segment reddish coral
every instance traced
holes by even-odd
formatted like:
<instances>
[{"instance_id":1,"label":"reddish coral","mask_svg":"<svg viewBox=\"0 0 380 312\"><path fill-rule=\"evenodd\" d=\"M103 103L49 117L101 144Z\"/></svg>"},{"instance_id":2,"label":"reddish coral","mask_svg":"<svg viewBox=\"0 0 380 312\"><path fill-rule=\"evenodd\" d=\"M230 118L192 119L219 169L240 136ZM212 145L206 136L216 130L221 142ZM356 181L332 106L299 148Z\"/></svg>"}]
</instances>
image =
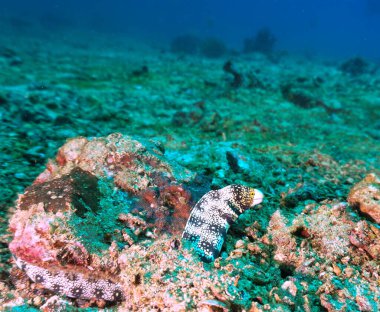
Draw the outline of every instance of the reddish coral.
<instances>
[{"instance_id":1,"label":"reddish coral","mask_svg":"<svg viewBox=\"0 0 380 312\"><path fill-rule=\"evenodd\" d=\"M165 187L164 187L160 194L163 199L163 203L170 208L174 210L172 214L172 218L171 222L170 231L174 233L179 232L183 230L189 216L191 208L190 203L191 194L182 187L177 185L170 185Z\"/></svg>"},{"instance_id":2,"label":"reddish coral","mask_svg":"<svg viewBox=\"0 0 380 312\"><path fill-rule=\"evenodd\" d=\"M150 220L151 225L155 227L158 232L168 231L173 234L181 232L183 230L191 209L190 202L191 194L179 185L166 185L155 189L148 189L139 194L141 199L140 206L147 215Z\"/></svg>"}]
</instances>

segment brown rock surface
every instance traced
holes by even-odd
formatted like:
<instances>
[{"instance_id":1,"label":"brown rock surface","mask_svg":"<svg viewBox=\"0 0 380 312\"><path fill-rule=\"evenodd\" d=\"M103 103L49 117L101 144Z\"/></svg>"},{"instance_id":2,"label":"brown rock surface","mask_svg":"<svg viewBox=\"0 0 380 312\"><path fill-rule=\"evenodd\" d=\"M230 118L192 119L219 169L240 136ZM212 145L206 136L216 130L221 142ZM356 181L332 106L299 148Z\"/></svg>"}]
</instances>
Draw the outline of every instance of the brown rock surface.
<instances>
[{"instance_id":1,"label":"brown rock surface","mask_svg":"<svg viewBox=\"0 0 380 312\"><path fill-rule=\"evenodd\" d=\"M94 175L79 168L75 168L68 174L56 179L42 183L30 185L19 198L19 209L24 210L28 210L30 206L36 203L42 203L45 211L50 212L66 211L70 210L70 205L73 205L78 215L83 216L87 206L95 212L99 209L99 203L100 193L97 187L98 180Z\"/></svg>"}]
</instances>

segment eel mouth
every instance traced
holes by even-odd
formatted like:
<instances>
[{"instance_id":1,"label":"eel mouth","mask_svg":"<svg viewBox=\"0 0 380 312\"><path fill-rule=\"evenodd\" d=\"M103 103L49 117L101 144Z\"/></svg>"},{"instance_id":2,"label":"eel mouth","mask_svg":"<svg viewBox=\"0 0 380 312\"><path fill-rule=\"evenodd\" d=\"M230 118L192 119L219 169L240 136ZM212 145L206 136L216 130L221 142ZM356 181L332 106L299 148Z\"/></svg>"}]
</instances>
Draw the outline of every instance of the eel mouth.
<instances>
[{"instance_id":1,"label":"eel mouth","mask_svg":"<svg viewBox=\"0 0 380 312\"><path fill-rule=\"evenodd\" d=\"M260 204L263 201L264 195L260 190L256 189L255 190L255 194L253 199L253 203L252 206Z\"/></svg>"}]
</instances>

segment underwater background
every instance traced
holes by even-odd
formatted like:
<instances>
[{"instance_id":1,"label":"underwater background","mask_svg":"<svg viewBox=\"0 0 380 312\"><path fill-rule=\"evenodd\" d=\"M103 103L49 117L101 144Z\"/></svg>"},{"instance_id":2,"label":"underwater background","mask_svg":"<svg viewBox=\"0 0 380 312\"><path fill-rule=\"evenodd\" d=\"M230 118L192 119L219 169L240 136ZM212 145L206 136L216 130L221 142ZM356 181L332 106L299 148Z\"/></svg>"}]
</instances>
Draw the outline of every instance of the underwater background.
<instances>
[{"instance_id":1,"label":"underwater background","mask_svg":"<svg viewBox=\"0 0 380 312\"><path fill-rule=\"evenodd\" d=\"M0 311L93 311L104 309L111 311L380 311L380 2L376 0L277 0L195 1L172 0L110 1L0 0ZM220 249L210 263L203 262L200 247L189 244L182 236L192 209L202 197L211 201L205 209L215 207L214 199L231 201L236 194L216 191L237 183L264 193L263 202L245 211L233 222L221 213L229 225L220 230ZM205 217L206 232L212 231L212 222Z\"/></svg>"},{"instance_id":2,"label":"underwater background","mask_svg":"<svg viewBox=\"0 0 380 312\"><path fill-rule=\"evenodd\" d=\"M157 1L153 0L131 1L114 0L110 2L106 1L50 1L46 0L28 1L20 1L2 0L0 11L3 22L9 21L15 31L31 31L46 30L53 36L59 30L97 32L110 36L120 35L160 46L164 49L174 37L189 33L202 37L219 37L230 49L241 50L243 40L254 35L261 28L269 28L276 36L276 50L284 50L294 53L308 53L312 55L330 57L350 57L358 55L378 60L380 45L379 31L380 25L380 3L375 0L332 0L313 1L291 0L287 1L269 0L205 1L197 0L189 2L178 0Z\"/></svg>"}]
</instances>

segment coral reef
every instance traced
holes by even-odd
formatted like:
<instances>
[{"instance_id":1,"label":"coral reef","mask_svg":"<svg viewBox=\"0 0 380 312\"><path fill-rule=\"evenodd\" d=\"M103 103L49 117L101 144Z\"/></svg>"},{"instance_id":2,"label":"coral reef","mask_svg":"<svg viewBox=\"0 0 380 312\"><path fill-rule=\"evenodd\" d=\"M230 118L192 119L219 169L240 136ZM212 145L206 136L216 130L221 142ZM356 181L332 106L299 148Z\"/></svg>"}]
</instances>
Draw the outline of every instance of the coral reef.
<instances>
[{"instance_id":1,"label":"coral reef","mask_svg":"<svg viewBox=\"0 0 380 312\"><path fill-rule=\"evenodd\" d=\"M298 106L305 108L311 108L324 105L322 101L314 96L312 93L307 90L299 88L295 88L290 84L288 84L283 86L281 90L283 95L285 99L293 103Z\"/></svg>"},{"instance_id":2,"label":"coral reef","mask_svg":"<svg viewBox=\"0 0 380 312\"><path fill-rule=\"evenodd\" d=\"M94 138L89 140L85 138L77 138L70 140L63 146L59 150L55 160L48 163L47 169L38 176L35 182L37 184L53 180L69 173L74 168L79 168L85 171L89 172L98 177L103 177L112 178L117 186L124 190L135 194L147 189L149 187L157 187L161 185L175 180L175 168L172 168L165 162L161 158L163 154L160 146L154 143L145 146L139 142L129 137L117 133L104 138ZM191 172L187 172L189 178ZM181 174L186 173L186 171L181 172Z\"/></svg>"},{"instance_id":3,"label":"coral reef","mask_svg":"<svg viewBox=\"0 0 380 312\"><path fill-rule=\"evenodd\" d=\"M175 53L192 54L198 54L201 43L201 39L193 35L189 34L185 34L174 38L171 42L170 47L171 47L171 51Z\"/></svg>"},{"instance_id":4,"label":"coral reef","mask_svg":"<svg viewBox=\"0 0 380 312\"><path fill-rule=\"evenodd\" d=\"M369 64L363 59L359 57L349 59L340 65L340 70L350 75L355 76L361 75L367 73L369 70Z\"/></svg>"},{"instance_id":5,"label":"coral reef","mask_svg":"<svg viewBox=\"0 0 380 312\"><path fill-rule=\"evenodd\" d=\"M222 40L215 38L212 37L205 39L201 42L200 51L201 55L202 55L209 58L218 58L223 56L227 51L227 49L225 45Z\"/></svg>"},{"instance_id":6,"label":"coral reef","mask_svg":"<svg viewBox=\"0 0 380 312\"><path fill-rule=\"evenodd\" d=\"M244 43L243 52L246 53L259 52L265 54L269 54L273 52L275 44L277 40L273 33L271 32L269 28L263 28L259 30L258 30L255 36L256 37L244 39Z\"/></svg>"},{"instance_id":7,"label":"coral reef","mask_svg":"<svg viewBox=\"0 0 380 312\"><path fill-rule=\"evenodd\" d=\"M233 76L233 80L231 81L231 85L233 88L237 88L241 86L243 82L243 76L234 68L232 62L230 61L228 61L224 64L223 69L224 71L232 75Z\"/></svg>"}]
</instances>

